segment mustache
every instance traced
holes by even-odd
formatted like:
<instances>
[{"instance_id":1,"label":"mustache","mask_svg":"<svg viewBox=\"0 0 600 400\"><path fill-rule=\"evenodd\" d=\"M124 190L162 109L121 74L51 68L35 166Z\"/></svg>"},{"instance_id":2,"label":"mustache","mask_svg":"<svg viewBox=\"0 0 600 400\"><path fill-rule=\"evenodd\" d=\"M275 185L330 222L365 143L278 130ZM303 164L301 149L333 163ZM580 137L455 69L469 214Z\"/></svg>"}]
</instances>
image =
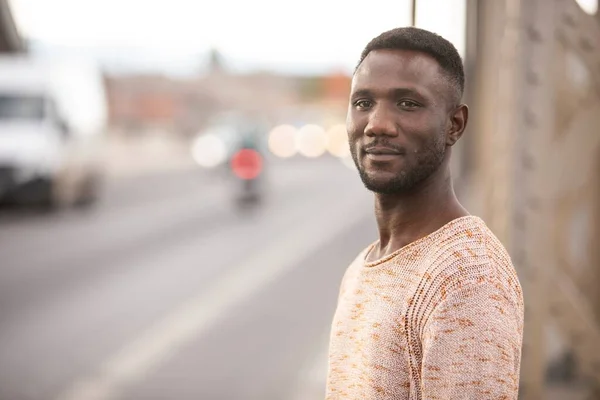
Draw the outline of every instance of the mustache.
<instances>
[{"instance_id":1,"label":"mustache","mask_svg":"<svg viewBox=\"0 0 600 400\"><path fill-rule=\"evenodd\" d=\"M364 151L368 151L376 147L382 147L391 149L397 151L398 153L405 154L407 150L403 147L396 144L392 143L386 139L378 138L372 142L362 147Z\"/></svg>"}]
</instances>

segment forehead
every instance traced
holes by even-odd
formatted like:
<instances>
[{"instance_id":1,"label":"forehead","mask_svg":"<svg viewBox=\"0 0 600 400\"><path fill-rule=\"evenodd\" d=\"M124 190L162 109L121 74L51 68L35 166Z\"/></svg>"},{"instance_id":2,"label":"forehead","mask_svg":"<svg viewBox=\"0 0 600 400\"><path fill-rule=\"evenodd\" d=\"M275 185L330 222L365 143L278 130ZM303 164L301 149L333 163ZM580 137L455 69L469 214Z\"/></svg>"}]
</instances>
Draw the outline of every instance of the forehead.
<instances>
[{"instance_id":1,"label":"forehead","mask_svg":"<svg viewBox=\"0 0 600 400\"><path fill-rule=\"evenodd\" d=\"M438 63L433 57L421 52L406 50L389 50L375 50L370 52L357 69L352 80L352 90L367 89L373 90L399 88L417 88L429 92L434 95L442 94L446 84L442 70Z\"/></svg>"}]
</instances>

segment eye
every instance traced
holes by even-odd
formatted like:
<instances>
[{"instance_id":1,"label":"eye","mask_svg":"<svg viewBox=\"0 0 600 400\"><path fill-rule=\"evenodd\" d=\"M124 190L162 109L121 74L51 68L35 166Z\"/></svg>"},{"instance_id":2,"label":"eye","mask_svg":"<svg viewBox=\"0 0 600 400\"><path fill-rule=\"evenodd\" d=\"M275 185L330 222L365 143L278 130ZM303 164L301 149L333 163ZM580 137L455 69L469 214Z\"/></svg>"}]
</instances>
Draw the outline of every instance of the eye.
<instances>
[{"instance_id":1,"label":"eye","mask_svg":"<svg viewBox=\"0 0 600 400\"><path fill-rule=\"evenodd\" d=\"M402 100L397 104L401 107L407 109L412 109L420 107L420 104L410 100Z\"/></svg>"},{"instance_id":2,"label":"eye","mask_svg":"<svg viewBox=\"0 0 600 400\"><path fill-rule=\"evenodd\" d=\"M366 109L371 107L372 106L372 102L370 100L366 100L362 99L364 100L358 100L354 102L354 106L359 109Z\"/></svg>"}]
</instances>

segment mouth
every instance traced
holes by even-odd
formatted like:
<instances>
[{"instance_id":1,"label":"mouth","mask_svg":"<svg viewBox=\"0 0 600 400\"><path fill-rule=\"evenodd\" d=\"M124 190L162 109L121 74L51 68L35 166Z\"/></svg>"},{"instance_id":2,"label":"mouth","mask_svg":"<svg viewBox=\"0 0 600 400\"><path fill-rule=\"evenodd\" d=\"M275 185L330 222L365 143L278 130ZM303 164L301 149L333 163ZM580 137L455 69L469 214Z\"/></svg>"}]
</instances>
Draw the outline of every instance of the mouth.
<instances>
[{"instance_id":1,"label":"mouth","mask_svg":"<svg viewBox=\"0 0 600 400\"><path fill-rule=\"evenodd\" d=\"M370 147L365 150L366 156L369 160L381 162L391 161L397 158L403 154L402 152L397 149L389 147L377 146L373 146L375 147Z\"/></svg>"},{"instance_id":2,"label":"mouth","mask_svg":"<svg viewBox=\"0 0 600 400\"><path fill-rule=\"evenodd\" d=\"M399 155L402 153L396 149L389 147L377 146L373 146L375 147L370 147L365 150L366 154L387 155Z\"/></svg>"}]
</instances>

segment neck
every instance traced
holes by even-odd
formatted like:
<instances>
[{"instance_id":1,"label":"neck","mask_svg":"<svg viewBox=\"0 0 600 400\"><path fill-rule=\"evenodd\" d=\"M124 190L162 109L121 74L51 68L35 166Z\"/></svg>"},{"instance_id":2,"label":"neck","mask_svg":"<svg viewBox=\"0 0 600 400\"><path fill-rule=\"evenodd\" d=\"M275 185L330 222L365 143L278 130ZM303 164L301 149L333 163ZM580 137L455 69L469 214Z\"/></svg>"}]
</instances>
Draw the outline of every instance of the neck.
<instances>
[{"instance_id":1,"label":"neck","mask_svg":"<svg viewBox=\"0 0 600 400\"><path fill-rule=\"evenodd\" d=\"M392 194L375 193L375 211L379 232L379 246L372 251L371 260L379 259L394 252L410 243L423 237L437 230L447 223L457 218L468 215L467 211L463 208L456 197L453 187L449 167L443 167L412 191L404 193Z\"/></svg>"}]
</instances>

